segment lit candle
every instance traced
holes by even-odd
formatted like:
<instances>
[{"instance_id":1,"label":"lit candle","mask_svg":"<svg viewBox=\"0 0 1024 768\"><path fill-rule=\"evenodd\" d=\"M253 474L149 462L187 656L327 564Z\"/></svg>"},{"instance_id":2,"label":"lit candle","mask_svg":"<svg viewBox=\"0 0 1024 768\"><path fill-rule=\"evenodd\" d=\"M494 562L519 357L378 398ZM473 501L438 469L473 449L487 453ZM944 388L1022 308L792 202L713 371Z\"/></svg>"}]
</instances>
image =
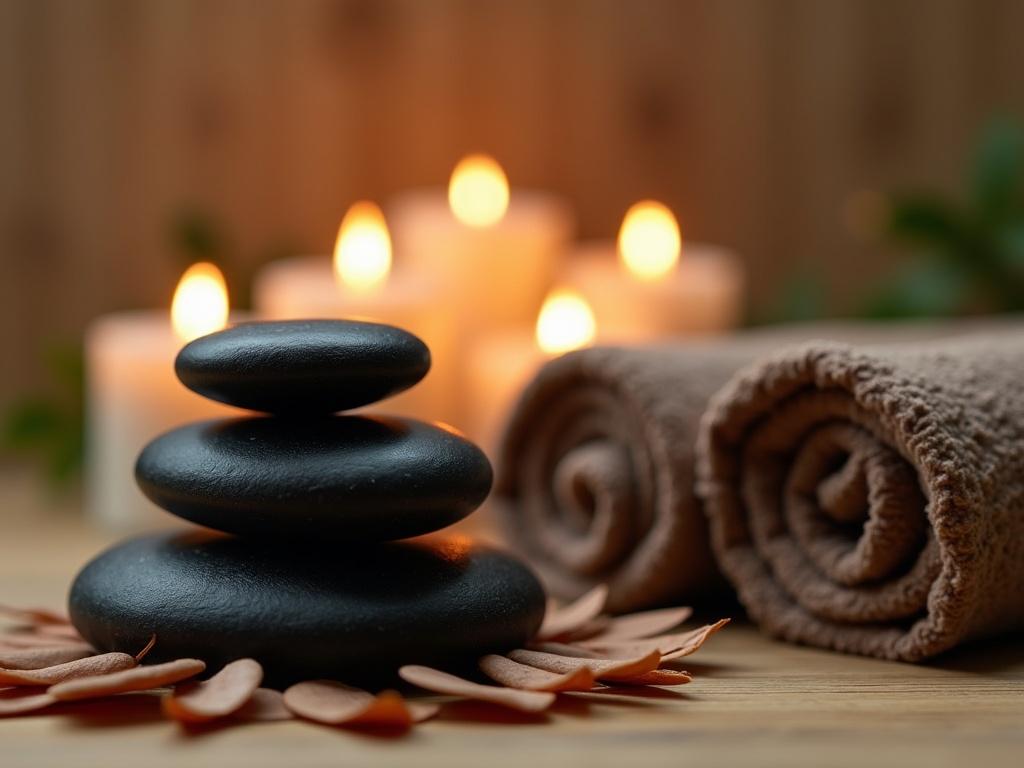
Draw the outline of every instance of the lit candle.
<instances>
[{"instance_id":1,"label":"lit candle","mask_svg":"<svg viewBox=\"0 0 1024 768\"><path fill-rule=\"evenodd\" d=\"M211 264L201 262L186 270L175 291L171 311L135 311L102 316L89 326L86 335L87 399L87 507L91 517L105 527L118 530L169 524L175 519L158 509L141 494L134 481L134 463L143 446L161 432L194 420L241 413L206 399L186 389L175 376L172 362L181 346L192 339L224 327L228 319L228 295L221 272Z\"/></svg>"},{"instance_id":2,"label":"lit candle","mask_svg":"<svg viewBox=\"0 0 1024 768\"><path fill-rule=\"evenodd\" d=\"M654 201L643 201L632 206L624 217L616 244L609 242L585 243L573 250L560 272L560 281L578 291L592 307L597 323L599 340L604 343L627 343L725 331L735 327L741 318L744 286L742 269L736 256L725 248L709 245L688 243L683 246L677 221L668 208Z\"/></svg>"},{"instance_id":3,"label":"lit candle","mask_svg":"<svg viewBox=\"0 0 1024 768\"><path fill-rule=\"evenodd\" d=\"M419 273L437 276L445 295L445 305L437 308L454 316L464 341L501 329L521 329L531 325L551 283L555 265L573 234L574 224L570 208L555 195L510 187L502 167L487 155L470 155L458 163L451 176L447 193L441 189L413 190L394 199L388 208L398 261Z\"/></svg>"},{"instance_id":4,"label":"lit candle","mask_svg":"<svg viewBox=\"0 0 1024 768\"><path fill-rule=\"evenodd\" d=\"M552 358L575 349L587 346L594 341L597 329L594 316L587 302L577 293L563 289L554 289L546 298L536 318L532 334L527 330L497 332L478 340L471 349L468 364L468 383L471 414L467 421L467 434L491 452L495 449L509 412L519 394L543 363Z\"/></svg>"},{"instance_id":5,"label":"lit candle","mask_svg":"<svg viewBox=\"0 0 1024 768\"><path fill-rule=\"evenodd\" d=\"M374 202L360 201L351 206L340 224L333 256L299 256L277 261L264 268L257 276L253 291L255 311L264 319L342 318L389 323L415 333L431 348L432 367L424 381L395 397L368 409L429 420L453 421L452 381L455 377L451 321L442 310L443 302L436 281L428 274L418 274L397 264L392 269L392 247L390 233L383 212Z\"/></svg>"}]
</instances>

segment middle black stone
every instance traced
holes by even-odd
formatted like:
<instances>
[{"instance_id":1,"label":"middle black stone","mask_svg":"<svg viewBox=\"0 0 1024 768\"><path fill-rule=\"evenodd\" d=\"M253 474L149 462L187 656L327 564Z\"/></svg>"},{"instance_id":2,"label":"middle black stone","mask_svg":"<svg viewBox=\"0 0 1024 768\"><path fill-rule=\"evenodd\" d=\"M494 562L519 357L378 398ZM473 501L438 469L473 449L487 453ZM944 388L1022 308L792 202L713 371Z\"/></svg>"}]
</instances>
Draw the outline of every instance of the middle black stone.
<instances>
[{"instance_id":1,"label":"middle black stone","mask_svg":"<svg viewBox=\"0 0 1024 768\"><path fill-rule=\"evenodd\" d=\"M134 469L139 486L153 502L179 517L225 532L280 537L375 541L400 539L439 530L467 516L487 497L493 473L486 457L473 443L445 428L413 420L387 417L340 416L299 420L259 417L191 424L166 433L145 447Z\"/></svg>"}]
</instances>

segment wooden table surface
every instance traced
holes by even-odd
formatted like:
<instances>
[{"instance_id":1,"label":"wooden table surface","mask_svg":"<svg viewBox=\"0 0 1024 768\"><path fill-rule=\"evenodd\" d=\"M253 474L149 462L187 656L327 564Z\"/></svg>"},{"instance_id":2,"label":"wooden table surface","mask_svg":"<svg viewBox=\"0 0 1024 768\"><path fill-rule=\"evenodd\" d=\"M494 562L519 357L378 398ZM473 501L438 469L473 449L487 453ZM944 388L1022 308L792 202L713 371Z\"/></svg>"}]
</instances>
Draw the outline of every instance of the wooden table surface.
<instances>
[{"instance_id":1,"label":"wooden table surface","mask_svg":"<svg viewBox=\"0 0 1024 768\"><path fill-rule=\"evenodd\" d=\"M386 738L297 722L257 724L190 733L161 718L157 705L84 705L71 712L0 720L0 765L5 767L58 765L155 767L167 765L295 768L324 765L530 766L718 766L963 765L969 760L979 766L1024 765L1024 644L1019 636L962 649L929 666L914 666L857 658L778 643L762 638L753 627L735 623L715 637L686 664L696 680L680 688L638 690L628 695L600 693L566 695L547 717L532 718L474 706L450 706L436 719L399 738ZM75 570L111 539L84 526L75 511L40 506L36 488L20 475L0 472L0 603L60 606Z\"/></svg>"}]
</instances>

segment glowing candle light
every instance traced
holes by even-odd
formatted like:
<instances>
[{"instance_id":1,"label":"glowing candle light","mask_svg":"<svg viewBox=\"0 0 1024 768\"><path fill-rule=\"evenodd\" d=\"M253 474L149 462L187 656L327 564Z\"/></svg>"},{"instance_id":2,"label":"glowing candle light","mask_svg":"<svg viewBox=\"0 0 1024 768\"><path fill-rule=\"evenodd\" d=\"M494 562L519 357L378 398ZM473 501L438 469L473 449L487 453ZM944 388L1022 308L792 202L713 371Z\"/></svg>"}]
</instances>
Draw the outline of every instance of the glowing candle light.
<instances>
[{"instance_id":1,"label":"glowing candle light","mask_svg":"<svg viewBox=\"0 0 1024 768\"><path fill-rule=\"evenodd\" d=\"M334 272L340 286L359 292L373 292L386 282L391 269L392 257L392 245L384 215L379 206L370 201L359 201L351 206L341 222L335 245L333 260Z\"/></svg>"},{"instance_id":2,"label":"glowing candle light","mask_svg":"<svg viewBox=\"0 0 1024 768\"><path fill-rule=\"evenodd\" d=\"M469 226L479 228L492 226L502 220L508 208L510 195L508 182L504 170L492 157L482 154L473 154L462 159L455 168L450 179L448 191L449 205L456 219Z\"/></svg>"},{"instance_id":3,"label":"glowing candle light","mask_svg":"<svg viewBox=\"0 0 1024 768\"><path fill-rule=\"evenodd\" d=\"M570 291L560 290L551 293L545 302L538 316L535 333L538 346L543 352L554 355L567 352L590 344L596 336L596 322L592 311L586 301L578 294Z\"/></svg>"},{"instance_id":4,"label":"glowing candle light","mask_svg":"<svg viewBox=\"0 0 1024 768\"><path fill-rule=\"evenodd\" d=\"M672 212L660 202L648 200L633 204L625 215L618 236L618 252L622 262L630 274L640 280L651 281L665 278L678 265L681 248L681 239L678 224Z\"/></svg>"},{"instance_id":5,"label":"glowing candle light","mask_svg":"<svg viewBox=\"0 0 1024 768\"><path fill-rule=\"evenodd\" d=\"M172 300L171 313L172 326L179 339L186 342L226 327L229 311L227 287L221 271L213 264L206 262L200 262L193 265L182 275Z\"/></svg>"}]
</instances>

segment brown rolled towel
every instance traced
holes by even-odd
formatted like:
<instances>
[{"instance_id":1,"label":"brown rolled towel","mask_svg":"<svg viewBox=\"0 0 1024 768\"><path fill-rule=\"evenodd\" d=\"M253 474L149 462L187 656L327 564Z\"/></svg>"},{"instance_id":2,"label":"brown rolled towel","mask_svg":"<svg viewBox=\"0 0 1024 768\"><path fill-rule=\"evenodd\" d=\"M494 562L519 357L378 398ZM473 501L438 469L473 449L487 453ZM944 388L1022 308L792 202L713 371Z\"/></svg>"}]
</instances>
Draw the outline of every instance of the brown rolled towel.
<instances>
[{"instance_id":1,"label":"brown rolled towel","mask_svg":"<svg viewBox=\"0 0 1024 768\"><path fill-rule=\"evenodd\" d=\"M679 600L695 600L720 581L710 550L706 522L695 497L695 447L700 419L710 396L742 366L783 346L811 338L854 339L922 338L950 334L950 326L924 325L887 326L839 323L827 325L793 326L739 334L734 337L645 348L593 348L571 353L546 365L524 392L512 414L499 453L494 497L491 504L503 521L507 540L533 563L554 595L571 598L600 582L609 583L609 610L627 611Z\"/></svg>"},{"instance_id":2,"label":"brown rolled towel","mask_svg":"<svg viewBox=\"0 0 1024 768\"><path fill-rule=\"evenodd\" d=\"M816 342L770 356L739 373L711 399L702 424L698 453L699 494L705 502L716 558L752 618L773 636L848 652L908 661L927 659L966 640L1024 626L1024 332L1006 331L929 342L869 347Z\"/></svg>"},{"instance_id":3,"label":"brown rolled towel","mask_svg":"<svg viewBox=\"0 0 1024 768\"><path fill-rule=\"evenodd\" d=\"M696 594L719 580L708 545L706 521L696 505L693 489L694 446L700 417L710 394L750 357L748 350L699 345L679 348L593 348L571 353L546 365L520 398L501 446L492 506L501 514L508 539L539 570L550 592L568 599L603 581L609 584L608 608L622 612Z\"/></svg>"}]
</instances>

